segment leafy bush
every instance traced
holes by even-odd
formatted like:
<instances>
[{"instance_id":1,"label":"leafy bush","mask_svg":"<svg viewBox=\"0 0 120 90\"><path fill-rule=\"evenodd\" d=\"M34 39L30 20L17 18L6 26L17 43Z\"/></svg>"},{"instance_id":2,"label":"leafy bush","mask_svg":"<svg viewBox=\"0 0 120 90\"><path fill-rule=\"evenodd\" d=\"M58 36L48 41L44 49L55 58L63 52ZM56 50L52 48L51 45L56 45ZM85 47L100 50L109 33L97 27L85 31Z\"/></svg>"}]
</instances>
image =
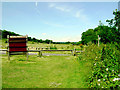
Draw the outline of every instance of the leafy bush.
<instances>
[{"instance_id":1,"label":"leafy bush","mask_svg":"<svg viewBox=\"0 0 120 90\"><path fill-rule=\"evenodd\" d=\"M56 50L57 48L55 45L54 46L50 46L50 49Z\"/></svg>"},{"instance_id":2,"label":"leafy bush","mask_svg":"<svg viewBox=\"0 0 120 90\"><path fill-rule=\"evenodd\" d=\"M106 44L108 45L104 46L103 47L101 50L99 57L97 57L94 59L92 75L89 78L89 87L92 88L118 88L120 84L118 81L119 80L118 76L119 72L118 70L119 70L118 64L119 66L119 61L118 61L120 58L120 52L116 46L120 46L116 44L112 45L114 44Z\"/></svg>"},{"instance_id":3,"label":"leafy bush","mask_svg":"<svg viewBox=\"0 0 120 90\"><path fill-rule=\"evenodd\" d=\"M105 45L103 44L102 44L98 47L96 44L92 43L91 44L85 47L85 45L83 49L84 52L80 54L79 58L78 56L79 60L85 60L88 61L89 60L93 62L95 58L99 57L100 56L101 48ZM81 58L82 59L80 59L80 58Z\"/></svg>"}]
</instances>

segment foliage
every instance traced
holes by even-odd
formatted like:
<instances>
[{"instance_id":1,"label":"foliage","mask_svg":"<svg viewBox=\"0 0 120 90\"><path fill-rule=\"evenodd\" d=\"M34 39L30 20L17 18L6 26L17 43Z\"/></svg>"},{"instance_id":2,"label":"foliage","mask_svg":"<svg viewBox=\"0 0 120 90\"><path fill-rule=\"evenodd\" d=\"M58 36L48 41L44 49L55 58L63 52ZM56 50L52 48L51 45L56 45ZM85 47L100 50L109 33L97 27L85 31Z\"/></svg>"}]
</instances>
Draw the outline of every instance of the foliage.
<instances>
[{"instance_id":1,"label":"foliage","mask_svg":"<svg viewBox=\"0 0 120 90\"><path fill-rule=\"evenodd\" d=\"M119 28L120 31L120 11L117 10L117 8L114 12L113 10L113 15L115 15L114 19L108 20L105 21L108 22L110 26L110 27L114 26Z\"/></svg>"},{"instance_id":2,"label":"foliage","mask_svg":"<svg viewBox=\"0 0 120 90\"><path fill-rule=\"evenodd\" d=\"M57 50L57 48L54 44L54 46L50 46L50 49Z\"/></svg>"},{"instance_id":3,"label":"foliage","mask_svg":"<svg viewBox=\"0 0 120 90\"><path fill-rule=\"evenodd\" d=\"M119 61L118 61L120 58L119 56L120 52L116 46L120 46L120 45L116 44L108 44L102 48L100 54L99 52L99 56L95 56L97 57L92 60L94 60L93 67L92 75L89 78L89 87L91 88L95 87L93 88L118 88L119 83L118 82L118 76L119 72L118 71L119 69L118 64L119 66Z\"/></svg>"},{"instance_id":4,"label":"foliage","mask_svg":"<svg viewBox=\"0 0 120 90\"><path fill-rule=\"evenodd\" d=\"M99 47L95 44L91 42L90 41L86 47L85 46L84 44L84 50L83 48L84 53L83 51L78 58L80 60L90 61L93 62L93 60L97 57L99 57L101 49L104 45L105 44L101 44Z\"/></svg>"},{"instance_id":5,"label":"foliage","mask_svg":"<svg viewBox=\"0 0 120 90\"><path fill-rule=\"evenodd\" d=\"M94 29L94 30L100 37L100 41L106 44L107 43L115 42L119 42L120 40L118 37L119 37L118 34L118 32L116 28L114 27L103 26L105 25L101 26L99 26Z\"/></svg>"},{"instance_id":6,"label":"foliage","mask_svg":"<svg viewBox=\"0 0 120 90\"><path fill-rule=\"evenodd\" d=\"M49 44L52 43L52 40L50 40L46 39L45 42L45 43Z\"/></svg>"},{"instance_id":7,"label":"foliage","mask_svg":"<svg viewBox=\"0 0 120 90\"><path fill-rule=\"evenodd\" d=\"M115 15L114 19L108 20L105 21L108 22L109 26L106 26L101 23L101 21L99 21L99 25L94 29L89 29L85 32L82 33L82 43L85 44L86 44L91 41L91 42L96 43L97 43L97 35L101 36L100 37L100 42L105 43L103 44L110 43L114 43L115 42L120 43L120 11L116 11L118 10L114 11L113 10L113 15Z\"/></svg>"},{"instance_id":8,"label":"foliage","mask_svg":"<svg viewBox=\"0 0 120 90\"><path fill-rule=\"evenodd\" d=\"M86 44L91 41L95 43L97 42L97 36L93 29L88 29L87 31L82 33L82 43L85 44Z\"/></svg>"},{"instance_id":9,"label":"foliage","mask_svg":"<svg viewBox=\"0 0 120 90\"><path fill-rule=\"evenodd\" d=\"M4 30L2 30L2 38L7 38L7 35L14 36L12 35L20 36L20 35L10 31Z\"/></svg>"}]
</instances>

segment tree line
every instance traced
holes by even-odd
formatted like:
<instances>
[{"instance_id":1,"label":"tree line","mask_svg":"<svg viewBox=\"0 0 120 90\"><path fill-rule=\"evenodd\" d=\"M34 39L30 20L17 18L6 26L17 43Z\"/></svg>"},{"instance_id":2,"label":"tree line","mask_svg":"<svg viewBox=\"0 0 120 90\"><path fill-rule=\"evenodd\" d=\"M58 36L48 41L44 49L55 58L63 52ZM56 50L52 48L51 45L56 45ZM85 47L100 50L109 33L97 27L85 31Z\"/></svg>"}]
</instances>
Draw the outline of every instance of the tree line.
<instances>
[{"instance_id":1,"label":"tree line","mask_svg":"<svg viewBox=\"0 0 120 90\"><path fill-rule=\"evenodd\" d=\"M98 34L100 38L100 42L105 44L108 43L116 43L114 42L120 43L120 11L119 11L116 9L117 10L113 11L114 18L110 20L106 20L107 23L108 21L108 25L105 25L101 23L103 22L99 21L99 24L96 28L92 29L88 29L87 31L82 33L82 35L81 39L82 39L81 43L84 44L89 44L87 43L91 42L96 44L98 41Z\"/></svg>"},{"instance_id":2,"label":"tree line","mask_svg":"<svg viewBox=\"0 0 120 90\"><path fill-rule=\"evenodd\" d=\"M28 41L31 41L33 44L35 42L40 43L44 43L51 44L49 43L58 44L79 44L79 42L68 42L70 41L66 42L53 42L53 41L48 39L44 40L40 39L37 39L33 37L32 39L32 37L28 37ZM3 34L1 34L3 39L7 39L7 35L14 36L21 36L21 35L10 31L4 30L0 30L0 32Z\"/></svg>"}]
</instances>

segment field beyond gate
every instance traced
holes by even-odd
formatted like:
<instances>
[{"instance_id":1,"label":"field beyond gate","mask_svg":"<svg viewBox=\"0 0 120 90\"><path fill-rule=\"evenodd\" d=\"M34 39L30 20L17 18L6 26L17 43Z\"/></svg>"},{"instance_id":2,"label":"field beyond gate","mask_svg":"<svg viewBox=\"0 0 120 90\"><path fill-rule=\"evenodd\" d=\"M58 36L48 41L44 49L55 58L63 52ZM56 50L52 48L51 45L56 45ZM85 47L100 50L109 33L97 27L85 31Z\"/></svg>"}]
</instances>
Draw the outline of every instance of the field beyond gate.
<instances>
[{"instance_id":1,"label":"field beyond gate","mask_svg":"<svg viewBox=\"0 0 120 90\"><path fill-rule=\"evenodd\" d=\"M40 58L35 55L29 56L29 60L28 62L24 56L22 57L18 55L19 56L12 56L10 61L7 60L7 55L2 55L2 81L3 88L87 88L87 84L86 79L88 78L91 71L90 67L88 67L92 65L91 64L90 62L82 61L77 62L76 56L43 56Z\"/></svg>"}]
</instances>

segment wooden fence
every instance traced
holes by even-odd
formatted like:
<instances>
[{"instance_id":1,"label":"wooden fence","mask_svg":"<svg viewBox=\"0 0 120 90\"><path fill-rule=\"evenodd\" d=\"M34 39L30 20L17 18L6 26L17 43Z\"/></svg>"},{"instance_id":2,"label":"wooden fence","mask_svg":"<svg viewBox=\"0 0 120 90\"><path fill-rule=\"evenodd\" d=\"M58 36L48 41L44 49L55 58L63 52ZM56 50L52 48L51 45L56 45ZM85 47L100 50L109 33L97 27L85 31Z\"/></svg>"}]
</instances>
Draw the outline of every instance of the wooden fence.
<instances>
[{"instance_id":1,"label":"wooden fence","mask_svg":"<svg viewBox=\"0 0 120 90\"><path fill-rule=\"evenodd\" d=\"M27 52L38 52L38 56L42 57L40 56L42 56L42 51L53 51L51 52L58 51L70 51L71 53L71 55L75 56L77 52L78 53L82 52L84 51L76 51L76 49L72 50L27 50ZM4 51L8 52L8 50L6 49L0 49L0 51Z\"/></svg>"}]
</instances>

